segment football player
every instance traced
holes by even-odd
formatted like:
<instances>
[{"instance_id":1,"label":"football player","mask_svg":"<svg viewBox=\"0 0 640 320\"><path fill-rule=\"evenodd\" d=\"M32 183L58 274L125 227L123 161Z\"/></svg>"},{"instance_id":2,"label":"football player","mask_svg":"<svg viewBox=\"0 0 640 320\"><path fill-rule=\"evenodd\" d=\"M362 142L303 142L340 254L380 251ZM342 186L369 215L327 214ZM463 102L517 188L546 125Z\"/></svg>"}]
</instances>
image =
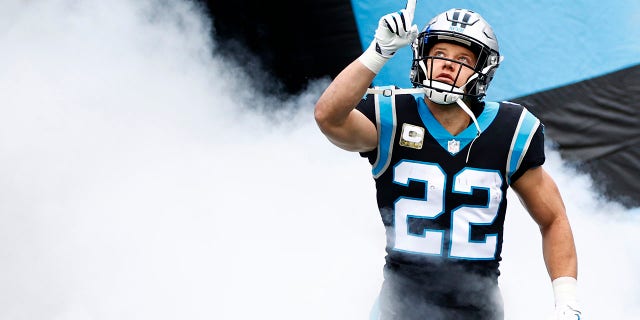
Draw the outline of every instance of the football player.
<instances>
[{"instance_id":1,"label":"football player","mask_svg":"<svg viewBox=\"0 0 640 320\"><path fill-rule=\"evenodd\" d=\"M416 0L409 0L405 9L382 16L372 42L362 55L337 75L318 100L315 109L315 118L320 129L332 143L345 150L358 152L370 162L377 192L377 203L387 237L383 285L371 318L380 319L504 319L503 305L498 283L508 188L515 191L541 231L543 256L551 281L556 305L554 319L580 319L581 313L577 303L577 256L572 233L561 196L553 179L542 166L545 160L543 124L524 107L513 103L484 101L484 96L502 59L496 37L491 27L478 13L464 9L451 9L434 17L420 33L413 21ZM401 89L392 86L369 88L374 78L384 65L399 49L410 45L413 52L410 79L415 88Z\"/></svg>"}]
</instances>

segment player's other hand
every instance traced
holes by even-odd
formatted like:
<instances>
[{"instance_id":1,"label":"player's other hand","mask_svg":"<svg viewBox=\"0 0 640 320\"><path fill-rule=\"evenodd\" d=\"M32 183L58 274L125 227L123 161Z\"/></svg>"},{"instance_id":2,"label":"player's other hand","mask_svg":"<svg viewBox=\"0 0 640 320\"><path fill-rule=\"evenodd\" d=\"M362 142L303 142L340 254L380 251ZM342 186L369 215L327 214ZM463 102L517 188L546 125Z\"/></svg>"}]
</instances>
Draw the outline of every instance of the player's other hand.
<instances>
[{"instance_id":1,"label":"player's other hand","mask_svg":"<svg viewBox=\"0 0 640 320\"><path fill-rule=\"evenodd\" d=\"M577 306L574 306L567 304L561 305L556 307L555 311L549 320L581 320L582 318L581 312Z\"/></svg>"},{"instance_id":2,"label":"player's other hand","mask_svg":"<svg viewBox=\"0 0 640 320\"><path fill-rule=\"evenodd\" d=\"M406 8L396 12L387 14L380 18L375 34L375 49L378 54L385 58L390 58L399 49L412 43L417 38L418 32L418 27L413 22L416 4L416 0L408 0Z\"/></svg>"},{"instance_id":3,"label":"player's other hand","mask_svg":"<svg viewBox=\"0 0 640 320\"><path fill-rule=\"evenodd\" d=\"M576 277L566 276L556 278L552 281L552 285L554 294L555 307L555 311L549 320L581 320L582 317L577 298L577 281Z\"/></svg>"}]
</instances>

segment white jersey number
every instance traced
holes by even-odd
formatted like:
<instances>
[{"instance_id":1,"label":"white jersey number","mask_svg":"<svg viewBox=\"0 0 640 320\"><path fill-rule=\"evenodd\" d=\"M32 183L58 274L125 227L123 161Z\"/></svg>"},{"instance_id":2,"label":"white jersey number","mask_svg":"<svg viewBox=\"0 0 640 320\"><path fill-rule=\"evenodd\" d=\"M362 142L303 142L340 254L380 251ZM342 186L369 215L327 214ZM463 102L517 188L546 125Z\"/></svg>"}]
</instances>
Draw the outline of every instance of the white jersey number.
<instances>
[{"instance_id":1,"label":"white jersey number","mask_svg":"<svg viewBox=\"0 0 640 320\"><path fill-rule=\"evenodd\" d=\"M451 230L424 229L422 234L410 233L408 226L409 218L435 219L444 212L446 185L446 176L440 166L433 163L405 161L399 163L394 169L394 182L401 185L408 186L410 181L419 181L425 183L425 196L421 199L400 197L395 204L395 240L394 249L419 254L443 255L445 232L450 232L450 242L448 256L463 259L493 259L497 248L497 234L486 234L483 241L471 240L471 226L478 225L487 225L493 223L498 214L499 205L502 198L502 192L501 188L503 181L499 172L482 170L473 168L465 168L456 174L451 190L455 193L471 194L474 189L486 189L488 193L488 200L486 206L460 206L452 211Z\"/></svg>"}]
</instances>

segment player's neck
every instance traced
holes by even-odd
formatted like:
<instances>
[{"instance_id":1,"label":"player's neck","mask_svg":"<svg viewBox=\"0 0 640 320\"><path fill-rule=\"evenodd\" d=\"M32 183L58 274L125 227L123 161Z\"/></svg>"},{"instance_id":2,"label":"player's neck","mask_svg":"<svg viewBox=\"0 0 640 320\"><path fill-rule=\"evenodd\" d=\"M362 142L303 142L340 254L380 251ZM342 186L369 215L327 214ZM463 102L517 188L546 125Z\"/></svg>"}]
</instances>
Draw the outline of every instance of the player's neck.
<instances>
[{"instance_id":1,"label":"player's neck","mask_svg":"<svg viewBox=\"0 0 640 320\"><path fill-rule=\"evenodd\" d=\"M449 133L453 135L457 135L468 127L470 123L471 119L461 108L456 105L441 105L433 103L428 103L428 107L435 118Z\"/></svg>"}]
</instances>

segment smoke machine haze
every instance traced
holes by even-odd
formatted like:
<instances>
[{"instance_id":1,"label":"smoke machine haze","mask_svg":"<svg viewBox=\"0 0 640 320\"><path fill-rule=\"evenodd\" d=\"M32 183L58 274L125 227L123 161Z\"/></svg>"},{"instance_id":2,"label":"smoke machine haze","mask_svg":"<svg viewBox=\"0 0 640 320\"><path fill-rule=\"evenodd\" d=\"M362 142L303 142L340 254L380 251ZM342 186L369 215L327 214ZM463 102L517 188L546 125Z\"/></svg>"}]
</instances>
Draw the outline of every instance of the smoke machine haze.
<instances>
[{"instance_id":1,"label":"smoke machine haze","mask_svg":"<svg viewBox=\"0 0 640 320\"><path fill-rule=\"evenodd\" d=\"M201 8L188 1L133 1L10 0L0 3L0 111L0 319L111 320L144 319L366 319L381 284L385 239L375 204L374 186L366 160L330 145L313 122L313 106L327 80L314 82L306 92L287 99L261 95L251 79L268 76L245 71L238 63L217 57L208 18ZM580 296L587 319L632 318L640 312L637 300L640 289L640 252L636 247L640 237L639 210L627 210L618 205L601 201L592 187L594 181L569 169L552 149L546 166L561 188L574 229L580 264ZM541 257L539 231L515 197L511 199L506 228L501 281L508 319L542 319L552 310L552 291Z\"/></svg>"}]
</instances>

